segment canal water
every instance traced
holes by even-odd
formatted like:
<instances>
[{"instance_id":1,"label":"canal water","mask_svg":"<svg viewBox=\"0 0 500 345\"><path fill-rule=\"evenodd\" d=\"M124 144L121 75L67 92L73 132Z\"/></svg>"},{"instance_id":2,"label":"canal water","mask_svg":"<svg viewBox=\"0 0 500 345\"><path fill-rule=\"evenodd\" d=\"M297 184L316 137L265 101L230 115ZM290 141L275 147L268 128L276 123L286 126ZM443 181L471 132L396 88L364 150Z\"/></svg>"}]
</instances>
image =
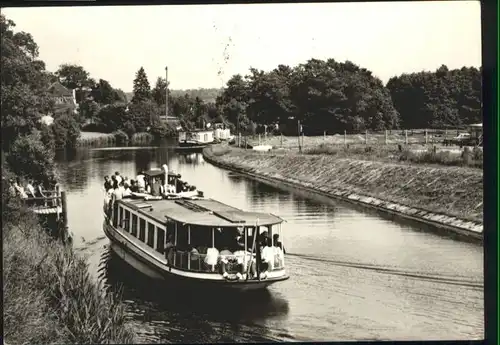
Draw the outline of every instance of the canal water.
<instances>
[{"instance_id":1,"label":"canal water","mask_svg":"<svg viewBox=\"0 0 500 345\"><path fill-rule=\"evenodd\" d=\"M139 341L152 343L262 341L286 341L478 339L483 338L483 251L480 245L461 242L425 231L413 225L401 224L339 202L319 198L302 192L266 185L211 165L203 160L201 154L178 154L166 147L128 147L81 150L72 155L58 158L58 166L63 186L68 193L69 226L74 235L75 249L88 258L91 272L108 287L121 290L126 304L129 322L138 335ZM243 295L239 297L210 295L200 292L198 296L186 295L152 284L113 255L108 246L109 242L102 232L103 176L119 171L124 176L133 177L140 170L160 166L164 163L182 175L183 179L203 190L206 195L243 209L275 213L285 219L283 240L287 250L287 263L290 280L272 286L264 293Z\"/></svg>"}]
</instances>

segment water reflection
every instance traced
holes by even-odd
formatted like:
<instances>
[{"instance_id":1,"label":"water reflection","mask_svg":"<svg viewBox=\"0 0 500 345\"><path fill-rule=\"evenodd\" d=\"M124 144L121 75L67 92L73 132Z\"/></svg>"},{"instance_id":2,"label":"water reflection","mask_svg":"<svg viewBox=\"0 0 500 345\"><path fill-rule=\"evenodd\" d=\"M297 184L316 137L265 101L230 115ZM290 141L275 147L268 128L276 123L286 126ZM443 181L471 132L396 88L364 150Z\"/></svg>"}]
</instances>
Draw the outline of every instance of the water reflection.
<instances>
[{"instance_id":1,"label":"water reflection","mask_svg":"<svg viewBox=\"0 0 500 345\"><path fill-rule=\"evenodd\" d=\"M212 292L208 295L204 294L203 290L193 291L177 291L147 278L131 268L110 250L106 249L102 254L101 267L101 278L112 291L121 291L125 300L135 305L135 318L150 323L160 324L164 322L165 329L156 329L148 335L155 337L154 341L185 342L221 342L217 330L224 329L226 333L224 337L231 342L238 338L244 341L263 341L276 340L276 334L266 325L278 321L286 321L289 310L289 305L285 298L278 293L267 290L239 294L223 293L219 294ZM195 333L185 332L190 329L197 329ZM280 338L287 332L280 330Z\"/></svg>"}]
</instances>

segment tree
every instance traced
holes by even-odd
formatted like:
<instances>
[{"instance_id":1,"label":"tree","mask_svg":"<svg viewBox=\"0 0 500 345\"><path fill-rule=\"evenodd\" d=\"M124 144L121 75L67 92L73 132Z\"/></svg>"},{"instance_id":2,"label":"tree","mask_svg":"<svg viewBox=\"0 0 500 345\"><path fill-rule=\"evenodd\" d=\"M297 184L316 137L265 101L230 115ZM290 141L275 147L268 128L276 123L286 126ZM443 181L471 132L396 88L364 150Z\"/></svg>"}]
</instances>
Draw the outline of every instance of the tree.
<instances>
[{"instance_id":1,"label":"tree","mask_svg":"<svg viewBox=\"0 0 500 345\"><path fill-rule=\"evenodd\" d=\"M97 103L104 104L112 104L117 100L117 96L116 92L112 87L108 81L100 79L97 85L95 85L91 92L92 97Z\"/></svg>"},{"instance_id":2,"label":"tree","mask_svg":"<svg viewBox=\"0 0 500 345\"><path fill-rule=\"evenodd\" d=\"M81 66L73 64L62 64L56 72L55 75L58 77L61 84L70 89L74 89L86 87L93 87L95 83L92 79L89 78L89 73Z\"/></svg>"},{"instance_id":3,"label":"tree","mask_svg":"<svg viewBox=\"0 0 500 345\"><path fill-rule=\"evenodd\" d=\"M47 92L49 81L49 74L44 70L45 64L41 61L37 60L38 48L31 35L23 32L14 33L15 23L1 14L0 26L1 34L1 58L0 81L1 85L0 102L2 121L2 149L8 151L14 140L20 136L30 134L36 127L40 126L39 122L42 115L51 111L54 104Z\"/></svg>"},{"instance_id":4,"label":"tree","mask_svg":"<svg viewBox=\"0 0 500 345\"><path fill-rule=\"evenodd\" d=\"M151 98L151 90L149 82L145 71L143 67L141 67L136 74L133 84L133 91L134 95L131 101L133 103L138 103L152 99Z\"/></svg>"},{"instance_id":5,"label":"tree","mask_svg":"<svg viewBox=\"0 0 500 345\"><path fill-rule=\"evenodd\" d=\"M54 123L52 124L52 128L54 135L55 147L59 149L75 149L77 146L77 141L80 136L80 132L79 125L72 114L63 114L55 119Z\"/></svg>"},{"instance_id":6,"label":"tree","mask_svg":"<svg viewBox=\"0 0 500 345\"><path fill-rule=\"evenodd\" d=\"M156 84L152 91L152 97L156 104L161 107L165 106L166 102L166 97L167 83L165 78L158 77Z\"/></svg>"}]
</instances>

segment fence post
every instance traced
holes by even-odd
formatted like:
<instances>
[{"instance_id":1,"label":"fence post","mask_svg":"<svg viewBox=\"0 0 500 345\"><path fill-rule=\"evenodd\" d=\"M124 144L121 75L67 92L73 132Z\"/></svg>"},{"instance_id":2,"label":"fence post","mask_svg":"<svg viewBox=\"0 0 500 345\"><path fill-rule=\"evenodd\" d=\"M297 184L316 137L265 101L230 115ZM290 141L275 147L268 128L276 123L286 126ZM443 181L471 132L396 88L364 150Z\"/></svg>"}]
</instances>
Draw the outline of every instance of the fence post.
<instances>
[{"instance_id":1,"label":"fence post","mask_svg":"<svg viewBox=\"0 0 500 345\"><path fill-rule=\"evenodd\" d=\"M61 198L62 218L63 224L60 234L61 238L65 243L66 241L66 236L68 229L68 221L67 212L68 214L67 207L66 192L62 190L61 194Z\"/></svg>"},{"instance_id":2,"label":"fence post","mask_svg":"<svg viewBox=\"0 0 500 345\"><path fill-rule=\"evenodd\" d=\"M344 130L344 146L346 146L346 130Z\"/></svg>"},{"instance_id":3,"label":"fence post","mask_svg":"<svg viewBox=\"0 0 500 345\"><path fill-rule=\"evenodd\" d=\"M283 147L283 135L284 134L280 133L280 143L282 149Z\"/></svg>"},{"instance_id":4,"label":"fence post","mask_svg":"<svg viewBox=\"0 0 500 345\"><path fill-rule=\"evenodd\" d=\"M409 131L405 130L405 145L409 144L408 143L408 132Z\"/></svg>"},{"instance_id":5,"label":"fence post","mask_svg":"<svg viewBox=\"0 0 500 345\"><path fill-rule=\"evenodd\" d=\"M426 128L425 131L425 144L428 144L428 132Z\"/></svg>"},{"instance_id":6,"label":"fence post","mask_svg":"<svg viewBox=\"0 0 500 345\"><path fill-rule=\"evenodd\" d=\"M389 131L385 130L385 145L389 144L388 143L388 132Z\"/></svg>"},{"instance_id":7,"label":"fence post","mask_svg":"<svg viewBox=\"0 0 500 345\"><path fill-rule=\"evenodd\" d=\"M56 206L56 210L57 220L59 220L61 216L60 212L59 211L59 206L62 206L60 197L61 195L60 186L61 185L57 184L55 186L55 196L56 198L52 200L51 204ZM49 205L46 199L46 202L44 203L47 207Z\"/></svg>"},{"instance_id":8,"label":"fence post","mask_svg":"<svg viewBox=\"0 0 500 345\"><path fill-rule=\"evenodd\" d=\"M324 131L324 141L326 141L326 131Z\"/></svg>"},{"instance_id":9,"label":"fence post","mask_svg":"<svg viewBox=\"0 0 500 345\"><path fill-rule=\"evenodd\" d=\"M240 131L238 134L238 148L242 147L241 146L242 136Z\"/></svg>"},{"instance_id":10,"label":"fence post","mask_svg":"<svg viewBox=\"0 0 500 345\"><path fill-rule=\"evenodd\" d=\"M259 132L258 137L258 144L260 147L261 143L261 135Z\"/></svg>"},{"instance_id":11,"label":"fence post","mask_svg":"<svg viewBox=\"0 0 500 345\"><path fill-rule=\"evenodd\" d=\"M368 132L369 131L365 130L365 145L369 144L368 143Z\"/></svg>"}]
</instances>

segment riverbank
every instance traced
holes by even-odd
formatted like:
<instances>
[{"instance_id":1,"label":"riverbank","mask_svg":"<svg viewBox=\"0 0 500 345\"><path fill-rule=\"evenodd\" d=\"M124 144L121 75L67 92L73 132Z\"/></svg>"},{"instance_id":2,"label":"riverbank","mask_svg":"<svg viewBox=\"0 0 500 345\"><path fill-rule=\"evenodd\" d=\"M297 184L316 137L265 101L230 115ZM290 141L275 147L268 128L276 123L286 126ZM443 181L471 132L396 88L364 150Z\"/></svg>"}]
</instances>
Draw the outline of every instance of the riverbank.
<instances>
[{"instance_id":1,"label":"riverbank","mask_svg":"<svg viewBox=\"0 0 500 345\"><path fill-rule=\"evenodd\" d=\"M82 131L79 139L78 140L78 147L103 147L121 145L128 142L131 145L135 145L148 144L152 142L154 138L151 134L146 132L136 133L130 138L123 132L106 133L94 132L84 132Z\"/></svg>"},{"instance_id":2,"label":"riverbank","mask_svg":"<svg viewBox=\"0 0 500 345\"><path fill-rule=\"evenodd\" d=\"M389 163L343 158L327 155L300 154L285 152L259 152L218 145L207 148L203 152L204 158L210 163L245 174L270 184L284 183L292 186L382 211L391 214L414 220L481 241L483 230L482 220L483 214L483 175L479 169L459 167L447 167Z\"/></svg>"},{"instance_id":3,"label":"riverbank","mask_svg":"<svg viewBox=\"0 0 500 345\"><path fill-rule=\"evenodd\" d=\"M91 279L85 259L76 255L71 248L51 239L42 229L36 217L29 211L10 203L9 207L3 206L2 214L4 317L4 339L13 344L23 344L64 343L71 344L134 343L134 334L125 323L125 306L114 293L104 291L102 286Z\"/></svg>"}]
</instances>

